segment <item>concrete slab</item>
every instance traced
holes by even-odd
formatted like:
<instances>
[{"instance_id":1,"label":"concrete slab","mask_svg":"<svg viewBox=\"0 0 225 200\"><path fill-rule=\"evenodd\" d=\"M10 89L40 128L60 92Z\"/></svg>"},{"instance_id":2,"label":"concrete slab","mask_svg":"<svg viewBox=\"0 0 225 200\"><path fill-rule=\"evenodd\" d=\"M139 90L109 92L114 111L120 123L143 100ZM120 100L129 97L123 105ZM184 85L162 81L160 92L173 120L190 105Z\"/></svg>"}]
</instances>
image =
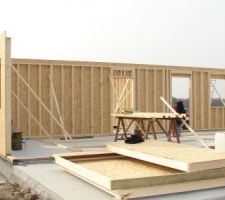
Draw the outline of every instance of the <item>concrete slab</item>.
<instances>
[{"instance_id":1,"label":"concrete slab","mask_svg":"<svg viewBox=\"0 0 225 200\"><path fill-rule=\"evenodd\" d=\"M6 182L6 180L0 173L0 184Z\"/></svg>"},{"instance_id":2,"label":"concrete slab","mask_svg":"<svg viewBox=\"0 0 225 200\"><path fill-rule=\"evenodd\" d=\"M54 163L46 163L44 164L31 164L23 166L15 166L13 174L14 180L20 181L20 184L23 185L33 186L33 190L38 193L41 194L41 198L45 200L51 200L49 199L56 200L70 200L74 199L79 200L85 200L89 199L94 200L98 200L102 199L107 200L111 200L112 196L91 185L80 179L73 176L65 171L65 170Z\"/></svg>"},{"instance_id":3,"label":"concrete slab","mask_svg":"<svg viewBox=\"0 0 225 200\"><path fill-rule=\"evenodd\" d=\"M27 185L29 186L43 197L43 200L63 200L61 199L69 200L73 199L80 200L88 199L97 200L107 200L112 199L112 196L75 177L71 175L53 162L45 163L30 164L15 166L11 169L7 171L7 177L13 179L17 179L17 181L23 185ZM208 199L225 199L225 187L216 189L196 191L162 196L143 198L139 198L139 200L154 200L173 199L177 200L182 199ZM18 157L37 156L49 156L55 153L69 152L62 148L42 142L31 140L27 140L26 147L23 151L14 151L13 155ZM102 137L79 139L75 141L76 144L94 146L91 148L82 148L83 151L101 151L106 148L103 145L114 140L114 136L106 136ZM182 132L181 141L186 144L190 144L196 146L200 146L202 145L190 138L189 139L190 133ZM209 145L214 145L214 140L213 140L215 132L210 132L200 132L201 137L212 137L205 141ZM158 135L158 139L164 141L166 140L165 135L161 134ZM74 146L73 142L68 145ZM153 138L150 134L150 139L154 139ZM67 142L62 141L63 143L68 144ZM2 168L0 168L0 173L2 172ZM11 174L8 174L10 170Z\"/></svg>"}]
</instances>

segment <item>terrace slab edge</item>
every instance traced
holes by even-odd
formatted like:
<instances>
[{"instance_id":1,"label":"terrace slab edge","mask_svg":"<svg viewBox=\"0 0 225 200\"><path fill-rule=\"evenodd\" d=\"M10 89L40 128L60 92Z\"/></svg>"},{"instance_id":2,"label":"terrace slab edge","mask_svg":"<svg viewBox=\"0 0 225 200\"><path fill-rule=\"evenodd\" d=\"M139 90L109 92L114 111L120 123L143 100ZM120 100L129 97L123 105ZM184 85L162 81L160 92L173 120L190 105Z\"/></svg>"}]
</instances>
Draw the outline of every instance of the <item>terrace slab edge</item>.
<instances>
[{"instance_id":1,"label":"terrace slab edge","mask_svg":"<svg viewBox=\"0 0 225 200\"><path fill-rule=\"evenodd\" d=\"M147 140L147 141L141 143L135 144L127 144L122 141L120 142L115 142L107 144L107 150L116 153L137 159L168 167L176 169L183 171L192 172L225 167L225 153L218 153L212 149L208 149L181 144L176 143L166 142L155 140L150 140L152 141Z\"/></svg>"}]
</instances>

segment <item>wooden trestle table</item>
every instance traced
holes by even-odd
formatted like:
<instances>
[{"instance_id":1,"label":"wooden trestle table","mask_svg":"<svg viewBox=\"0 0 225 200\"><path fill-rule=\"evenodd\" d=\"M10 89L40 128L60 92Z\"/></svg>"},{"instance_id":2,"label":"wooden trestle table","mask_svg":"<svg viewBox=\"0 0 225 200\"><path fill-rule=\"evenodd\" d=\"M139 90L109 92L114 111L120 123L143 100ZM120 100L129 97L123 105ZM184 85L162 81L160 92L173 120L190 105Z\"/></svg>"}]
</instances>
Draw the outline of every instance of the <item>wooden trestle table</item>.
<instances>
[{"instance_id":1,"label":"wooden trestle table","mask_svg":"<svg viewBox=\"0 0 225 200\"><path fill-rule=\"evenodd\" d=\"M177 120L178 122L181 118L185 118L186 115L184 114L177 115L172 113L154 113L138 112L134 112L136 113L128 114L112 114L111 116L116 118L118 120L117 125L115 137L114 141L116 142L117 140L122 139L126 139L127 137L127 133L133 123L134 123L138 126L145 138L146 139L147 139L151 129L152 129L152 133L154 137L154 139L157 139L154 124L154 122L156 122L164 133L165 133L168 139L168 141L171 141L171 134L173 127L176 123ZM169 120L169 128L170 129L166 130L161 123L162 120ZM119 132L122 128L122 134L121 138L118 138ZM176 134L177 142L180 143L179 134ZM128 122L128 124L125 128L125 120L129 121ZM147 123L146 127L144 124L145 120Z\"/></svg>"}]
</instances>

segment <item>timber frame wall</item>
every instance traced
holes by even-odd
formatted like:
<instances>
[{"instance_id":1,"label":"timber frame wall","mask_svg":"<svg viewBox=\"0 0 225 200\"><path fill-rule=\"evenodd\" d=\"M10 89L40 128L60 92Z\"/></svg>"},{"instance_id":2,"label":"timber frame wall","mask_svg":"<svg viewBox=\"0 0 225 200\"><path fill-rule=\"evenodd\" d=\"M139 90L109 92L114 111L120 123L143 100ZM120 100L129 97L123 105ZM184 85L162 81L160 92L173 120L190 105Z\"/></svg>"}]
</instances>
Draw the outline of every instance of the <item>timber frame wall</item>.
<instances>
[{"instance_id":1,"label":"timber frame wall","mask_svg":"<svg viewBox=\"0 0 225 200\"><path fill-rule=\"evenodd\" d=\"M5 155L10 154L11 148L11 129L19 128L23 132L23 137L32 138L46 137L47 134L54 136L60 136L64 135L63 131L46 110L45 107L60 121L57 111L57 107L49 79L49 73L52 78L58 105L65 130L73 136L98 135L104 135L112 133L112 126L115 125L110 115L115 108L115 99L112 86L110 82L110 77L116 79L115 83L120 91L124 86L125 78L132 80L129 85L132 91L126 100L125 105L134 105L135 111L154 112L170 112L160 100L160 96L163 96L167 101L171 103L172 77L190 77L191 87L190 101L191 125L195 130L213 130L225 128L225 107L211 107L210 96L210 79L225 79L225 69L184 67L176 66L148 65L94 62L64 61L27 59L11 59L11 49L10 38L6 38L6 33L2 33L0 37L1 80L0 136L0 154ZM35 95L40 98L42 102L38 101ZM22 77L21 79L16 72L17 70ZM32 88L33 93L27 86Z\"/></svg>"},{"instance_id":2,"label":"timber frame wall","mask_svg":"<svg viewBox=\"0 0 225 200\"><path fill-rule=\"evenodd\" d=\"M171 84L172 76L189 77L191 82L191 113L192 119L191 124L194 129L199 130L225 129L225 107L211 107L210 102L210 78L220 78L225 79L225 69L202 68L170 66L148 65L110 63L64 61L21 59L12 59L12 63L19 72L58 120L55 102L51 94L52 93L49 78L49 73L53 78L53 82L60 110L63 120L65 128L70 134L75 136L94 135L102 135L112 133L112 120L110 115L113 110L112 105L112 97L113 93L110 81L109 76L113 76L114 72L118 72L123 78L124 74L120 70L130 71L134 80L134 102L135 110L147 112L169 112L160 100L160 96L162 96L171 103ZM17 98L12 97L12 113L13 127L21 129L24 137L41 137L46 136L41 129L40 124L53 136L62 136L62 131L24 84L12 69L12 90L24 105L26 105L30 112L26 111ZM39 125L30 117L32 113L40 123Z\"/></svg>"}]
</instances>

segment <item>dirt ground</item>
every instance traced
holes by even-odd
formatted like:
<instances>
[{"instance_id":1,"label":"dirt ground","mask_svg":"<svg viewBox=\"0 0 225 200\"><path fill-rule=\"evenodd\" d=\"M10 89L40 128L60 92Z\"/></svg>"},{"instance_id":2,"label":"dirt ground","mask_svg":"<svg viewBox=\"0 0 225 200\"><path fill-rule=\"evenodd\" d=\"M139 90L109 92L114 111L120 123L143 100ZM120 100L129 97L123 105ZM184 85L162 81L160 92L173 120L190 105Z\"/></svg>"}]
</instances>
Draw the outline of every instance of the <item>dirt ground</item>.
<instances>
[{"instance_id":1,"label":"dirt ground","mask_svg":"<svg viewBox=\"0 0 225 200\"><path fill-rule=\"evenodd\" d=\"M17 184L13 183L9 183L5 181L1 181L0 184L0 200L40 200L36 194L33 194L31 193L29 188L22 188Z\"/></svg>"}]
</instances>

